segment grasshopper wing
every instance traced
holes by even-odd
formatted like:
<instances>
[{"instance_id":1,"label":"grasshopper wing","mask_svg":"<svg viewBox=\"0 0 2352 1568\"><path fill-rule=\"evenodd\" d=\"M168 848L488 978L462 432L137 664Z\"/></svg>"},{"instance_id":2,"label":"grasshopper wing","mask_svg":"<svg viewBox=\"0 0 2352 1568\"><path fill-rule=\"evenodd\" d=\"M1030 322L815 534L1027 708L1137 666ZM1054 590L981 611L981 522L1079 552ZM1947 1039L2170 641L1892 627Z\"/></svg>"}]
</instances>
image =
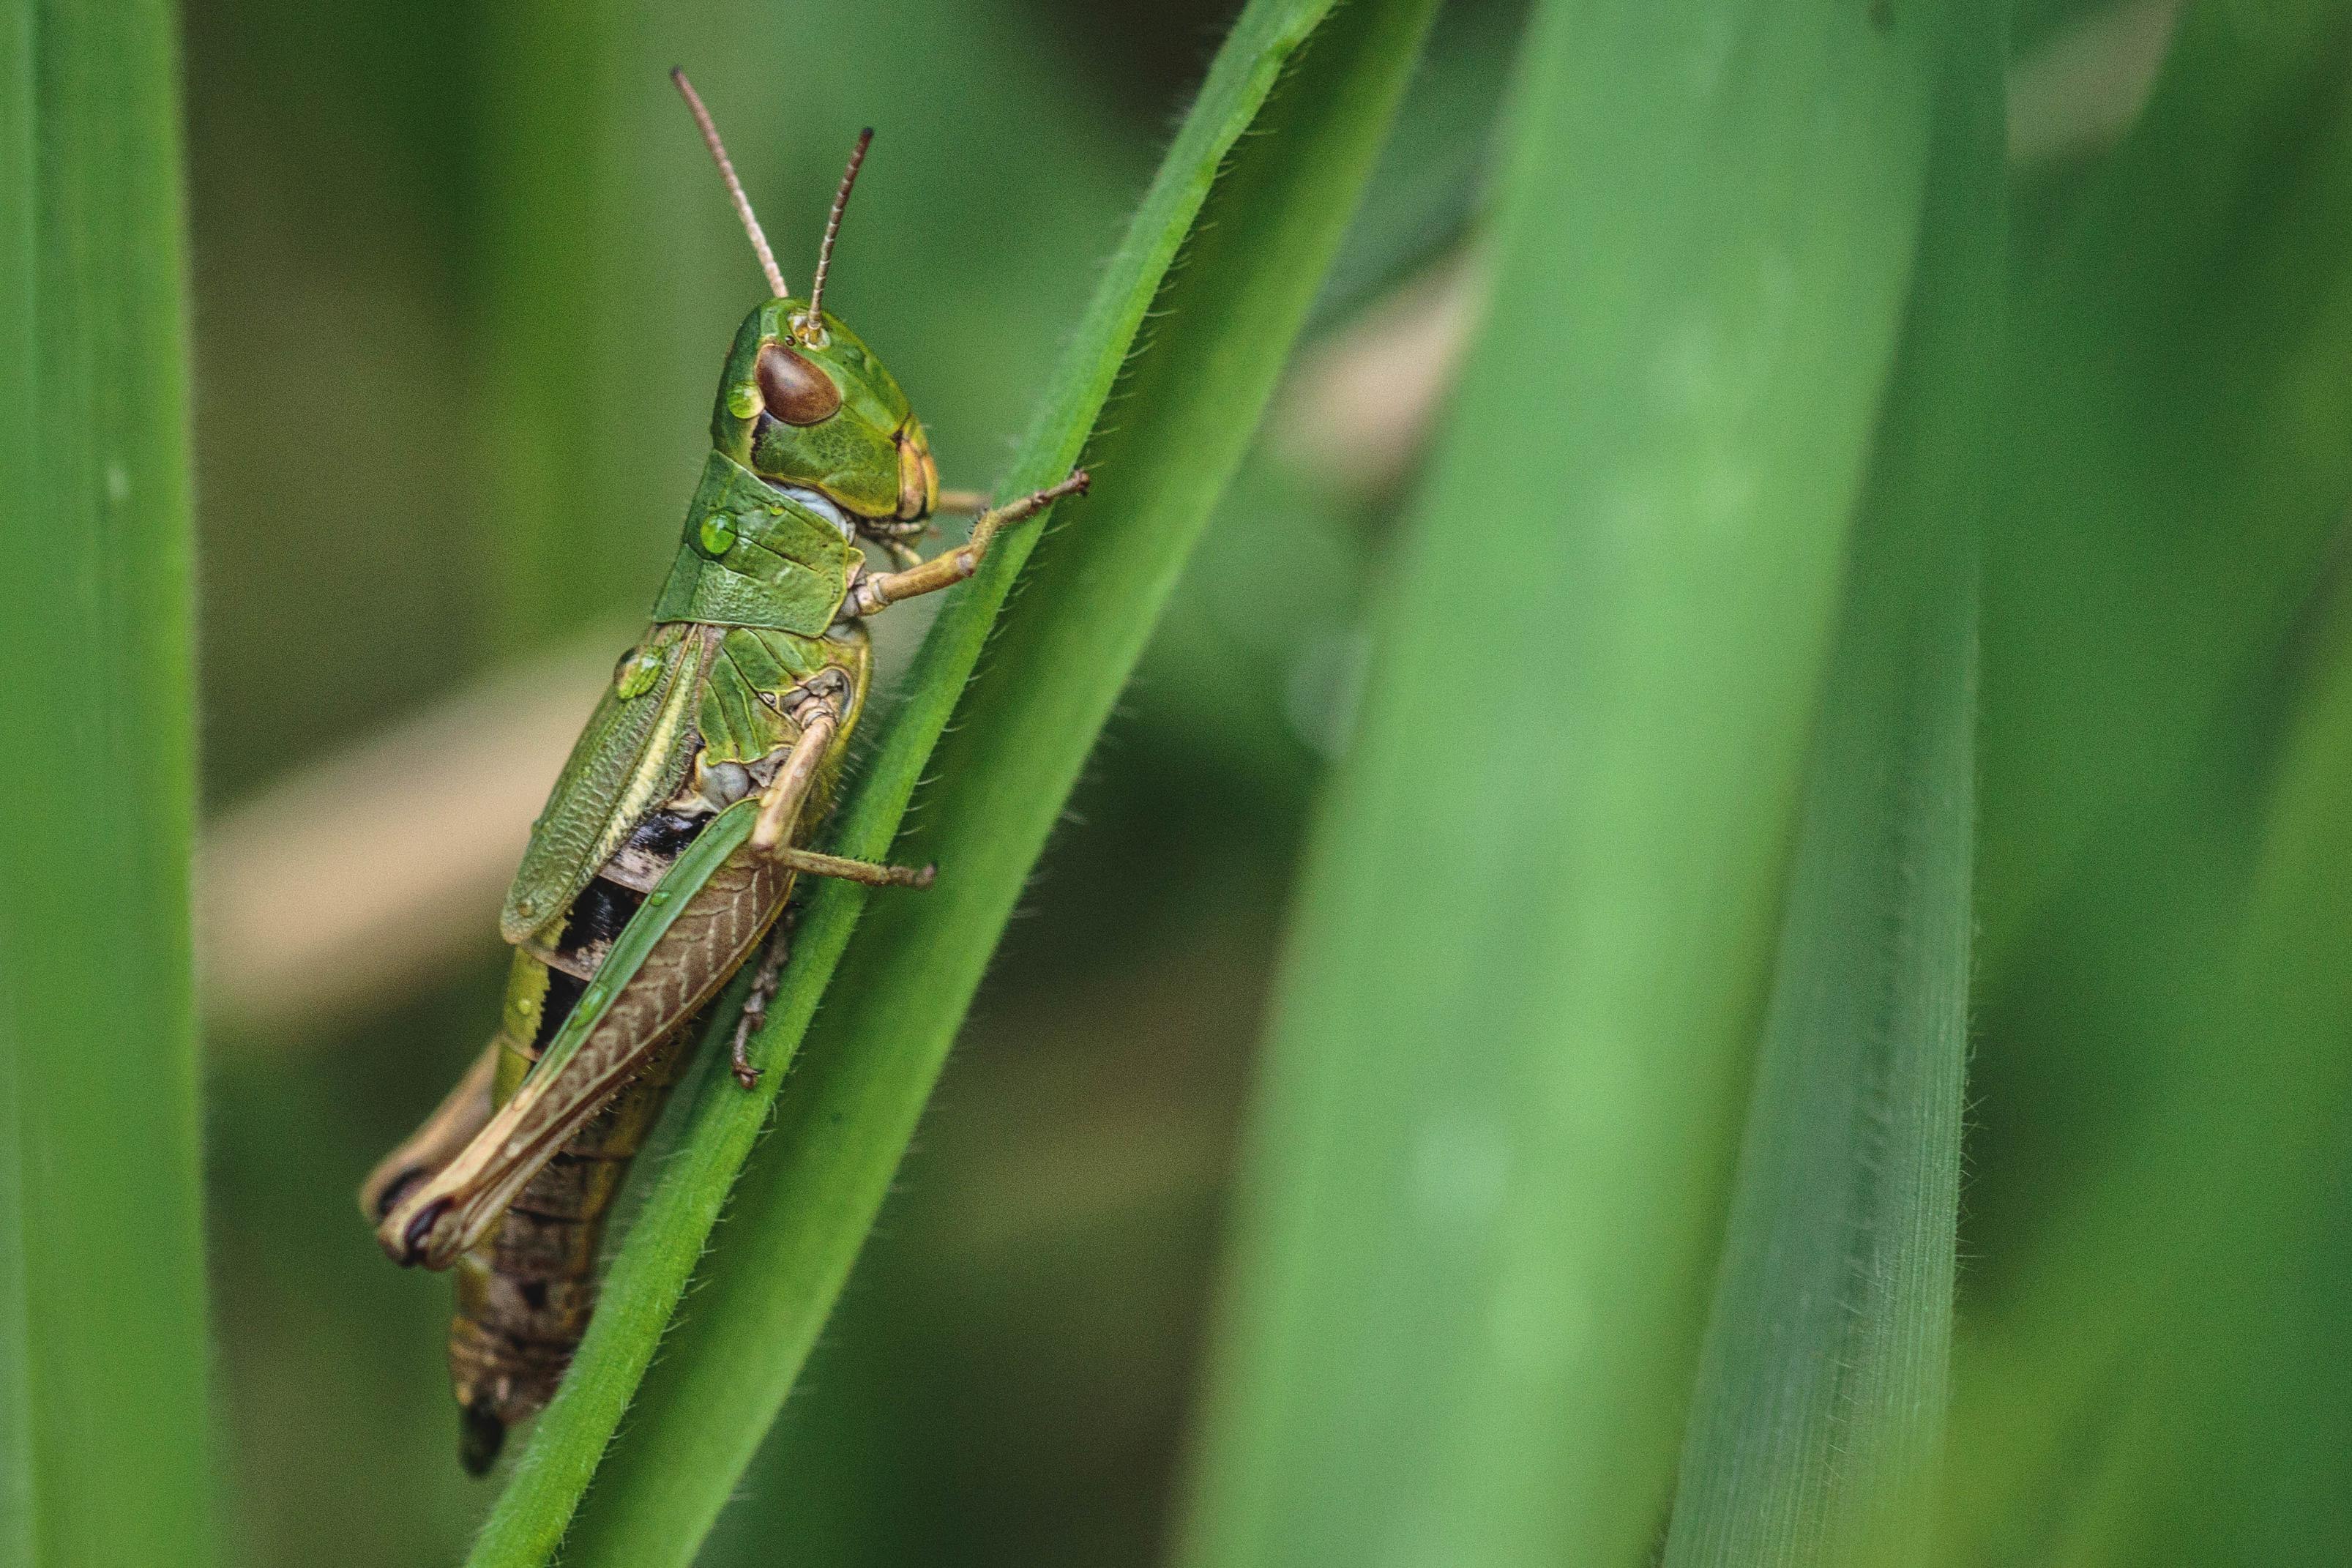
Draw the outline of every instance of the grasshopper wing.
<instances>
[{"instance_id":1,"label":"grasshopper wing","mask_svg":"<svg viewBox=\"0 0 2352 1568\"><path fill-rule=\"evenodd\" d=\"M501 936L518 944L560 916L648 811L677 790L692 762L689 742L708 656L707 639L696 626L664 625L624 658L568 760L540 817L500 914Z\"/></svg>"},{"instance_id":2,"label":"grasshopper wing","mask_svg":"<svg viewBox=\"0 0 2352 1568\"><path fill-rule=\"evenodd\" d=\"M713 995L752 952L783 906L793 879L793 871L744 847L761 803L752 796L721 812L677 859L615 941L591 984L517 1090L458 1154L401 1200L379 1226L379 1237L394 1259L444 1268L483 1237L520 1190L569 1137L646 1062L655 1049Z\"/></svg>"}]
</instances>

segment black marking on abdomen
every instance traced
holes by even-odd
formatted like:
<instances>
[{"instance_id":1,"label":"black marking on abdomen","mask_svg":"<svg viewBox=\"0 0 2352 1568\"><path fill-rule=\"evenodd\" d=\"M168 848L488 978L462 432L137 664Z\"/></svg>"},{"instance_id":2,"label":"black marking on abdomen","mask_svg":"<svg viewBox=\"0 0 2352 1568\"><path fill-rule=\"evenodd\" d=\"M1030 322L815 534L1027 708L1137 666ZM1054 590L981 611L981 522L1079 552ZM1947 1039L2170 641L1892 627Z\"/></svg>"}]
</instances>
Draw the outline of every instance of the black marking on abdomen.
<instances>
[{"instance_id":1,"label":"black marking on abdomen","mask_svg":"<svg viewBox=\"0 0 2352 1568\"><path fill-rule=\"evenodd\" d=\"M709 819L706 817L692 817L667 811L657 811L645 819L630 836L629 846L667 864L674 861L702 830Z\"/></svg>"},{"instance_id":2,"label":"black marking on abdomen","mask_svg":"<svg viewBox=\"0 0 2352 1568\"><path fill-rule=\"evenodd\" d=\"M534 1062L542 1055L576 1005L586 986L586 982L564 971L550 967L548 971L548 988L542 1000L539 1026L529 1046L528 1054Z\"/></svg>"},{"instance_id":3,"label":"black marking on abdomen","mask_svg":"<svg viewBox=\"0 0 2352 1568\"><path fill-rule=\"evenodd\" d=\"M568 957L606 948L621 932L644 901L643 893L599 877L593 879L572 902L554 946L557 952ZM626 842L628 847L655 859L666 869L702 830L709 819L656 810L638 825ZM549 988L542 1004L539 1026L528 1051L534 1060L545 1050L575 1007L588 983L562 969L549 966Z\"/></svg>"}]
</instances>

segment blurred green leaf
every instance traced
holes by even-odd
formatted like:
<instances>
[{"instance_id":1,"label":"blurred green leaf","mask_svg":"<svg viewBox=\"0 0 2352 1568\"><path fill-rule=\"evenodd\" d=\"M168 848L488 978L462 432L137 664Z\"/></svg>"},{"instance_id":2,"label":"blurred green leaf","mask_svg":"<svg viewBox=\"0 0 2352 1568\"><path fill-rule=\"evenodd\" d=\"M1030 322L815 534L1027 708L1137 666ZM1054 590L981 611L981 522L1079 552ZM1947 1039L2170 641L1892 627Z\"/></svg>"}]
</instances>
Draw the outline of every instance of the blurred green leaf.
<instances>
[{"instance_id":1,"label":"blurred green leaf","mask_svg":"<svg viewBox=\"0 0 2352 1568\"><path fill-rule=\"evenodd\" d=\"M2031 1224L1998 1215L2000 1253L1960 1340L1954 1427L1953 1562L2325 1563L2337 1559L2352 1514L2339 1464L2352 1411L2352 1377L2333 1347L2352 1297L2343 1183L2352 1124L2352 1004L2340 947L2351 883L2352 616L2339 581L2295 657L2209 746L2201 767L2162 805L2106 834L1987 1023L1988 1047L2032 1052L2055 1037L2108 1071L2106 1080L2040 1110L2091 1135L2088 1168L2037 1182Z\"/></svg>"},{"instance_id":2,"label":"blurred green leaf","mask_svg":"<svg viewBox=\"0 0 2352 1568\"><path fill-rule=\"evenodd\" d=\"M1979 1563L2151 1549L2174 1561L2299 1561L2340 1554L2343 1488L2312 1481L2336 1442L2324 1411L2335 1364L2278 1378L2259 1352L2346 1302L2333 1159L2309 1152L2332 1115L2341 1045L2263 900L2268 826L2293 738L2310 720L2303 677L2315 589L2334 574L2352 480L2352 266L2339 239L2352 216L2352 89L2340 67L2352 6L2311 4L2250 11L2192 5L2168 71L2135 136L2102 171L2050 262L2015 279L2019 333L2005 398L2013 450L1988 545L1985 764L1985 1007L1969 1250L1979 1258L1955 1361L1951 1561Z\"/></svg>"},{"instance_id":3,"label":"blurred green leaf","mask_svg":"<svg viewBox=\"0 0 2352 1568\"><path fill-rule=\"evenodd\" d=\"M1481 0L1442 7L1423 60L1398 115L1401 129L1383 148L1365 198L1322 285L1308 329L1310 332L1337 324L1457 244L1486 204L1496 132L1504 109L1496 87L1508 79L1511 61L1529 10L1528 0Z\"/></svg>"},{"instance_id":4,"label":"blurred green leaf","mask_svg":"<svg viewBox=\"0 0 2352 1568\"><path fill-rule=\"evenodd\" d=\"M2344 933L2352 928L2352 602L2338 593L2276 773L2235 939L2211 956L2207 1005L2188 1013L2195 1055L2147 1119L2130 1157L2103 1175L2093 1235L2071 1234L2082 1261L2132 1259L2130 1286L2085 1277L2073 1258L2051 1270L2084 1311L2127 1332L2098 1386L2116 1402L2117 1421L2053 1563L2123 1565L2154 1561L2320 1565L2340 1561L2352 1514L2341 1465L2352 1427L2352 1378L2340 1353L2342 1326L2352 1305L2345 1187L2346 1152L2352 1144L2352 966L2345 963Z\"/></svg>"},{"instance_id":5,"label":"blurred green leaf","mask_svg":"<svg viewBox=\"0 0 2352 1568\"><path fill-rule=\"evenodd\" d=\"M1381 615L1363 715L1311 859L1255 1124L1225 1331L1185 1562L1201 1568L1284 1563L1635 1563L1652 1545L1667 1496L1812 716L1831 639L1846 534L1902 316L1927 152L1936 13L1620 4L1539 6L1499 193L1493 301Z\"/></svg>"},{"instance_id":6,"label":"blurred green leaf","mask_svg":"<svg viewBox=\"0 0 2352 1568\"><path fill-rule=\"evenodd\" d=\"M676 55L703 29L740 37L724 85L704 78L739 145L775 146L774 95L731 92L761 55L746 3L679 7L669 16L622 0L557 4L527 0L488 12L485 130L488 195L485 429L497 623L505 640L526 647L638 599L661 573L678 507L677 474L699 458L719 330L710 307L732 299L748 251L740 237L706 220L719 187L654 61Z\"/></svg>"},{"instance_id":7,"label":"blurred green leaf","mask_svg":"<svg viewBox=\"0 0 2352 1568\"><path fill-rule=\"evenodd\" d=\"M0 621L29 664L10 685L8 738L0 753L0 1564L208 1563L213 1539L188 872L194 807L190 509L177 63L171 8L154 0L89 8L11 0L0 12Z\"/></svg>"},{"instance_id":8,"label":"blurred green leaf","mask_svg":"<svg viewBox=\"0 0 2352 1568\"><path fill-rule=\"evenodd\" d=\"M1973 777L1975 569L2000 344L2004 165L2000 35L1991 15L1968 6L1953 12L1910 317L1857 537L1807 791L1754 1093L1664 1558L1665 1568L1723 1563L1825 1567L1919 1562L1932 1540L1934 1483L1947 1404L1968 1010Z\"/></svg>"},{"instance_id":9,"label":"blurred green leaf","mask_svg":"<svg viewBox=\"0 0 2352 1568\"><path fill-rule=\"evenodd\" d=\"M848 854L887 853L918 779L934 764L941 776L898 857L937 858L947 870L932 894L874 910L842 986L858 1005L827 1015L847 1026L790 1082L770 1164L737 1202L744 1221L714 1259L693 1321L672 1345L565 1551L571 1563L687 1561L768 1426L845 1277L1024 879L1206 514L1240 458L1345 223L1416 54L1431 0L1366 2L1294 68L1327 6L1313 0L1260 0L1240 18L1110 268L1006 485L1008 494L1053 481L1086 449L1123 365L1130 405L1118 432L1095 449L1104 472L1084 524L1055 542L1029 579L1033 606L999 635L986 676L963 689L1035 533L1012 533L935 624L884 748L844 814L836 840ZM541 1421L473 1557L476 1563L540 1563L552 1551L646 1364L782 1075L771 1073L766 1092L749 1096L711 1080L614 1267L572 1376ZM814 894L759 1052L780 1067L806 1027L865 900L837 883ZM1129 353L1156 296L1171 321L1129 366ZM1188 265L1163 292L1163 279L1189 234ZM1195 224L1214 184L1222 191L1207 221ZM1258 110L1290 71L1269 119ZM951 712L959 727L931 762ZM1253 123L1268 132L1235 148Z\"/></svg>"},{"instance_id":10,"label":"blurred green leaf","mask_svg":"<svg viewBox=\"0 0 2352 1568\"><path fill-rule=\"evenodd\" d=\"M2352 212L2352 151L2342 58L2352 45L2352 8L2336 0L2300 0L2256 8L2205 0L2189 7L2162 79L2138 126L2072 207L2045 259L2028 259L2012 283L2012 362L2002 398L2006 431L1986 549L1982 874L1985 964L1997 974L2104 815L2129 808L2176 776L2232 688L2265 665L2304 599L2352 493L2352 254L2341 242Z\"/></svg>"}]
</instances>

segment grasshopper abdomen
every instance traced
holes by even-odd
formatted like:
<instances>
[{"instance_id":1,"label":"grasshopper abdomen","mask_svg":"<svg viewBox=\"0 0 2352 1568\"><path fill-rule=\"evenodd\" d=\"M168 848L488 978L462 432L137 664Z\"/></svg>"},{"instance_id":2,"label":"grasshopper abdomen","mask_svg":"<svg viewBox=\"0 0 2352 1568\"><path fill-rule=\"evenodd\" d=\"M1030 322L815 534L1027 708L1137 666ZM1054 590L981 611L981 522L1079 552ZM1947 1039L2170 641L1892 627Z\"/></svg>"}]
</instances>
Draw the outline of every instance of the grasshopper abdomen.
<instances>
[{"instance_id":1,"label":"grasshopper abdomen","mask_svg":"<svg viewBox=\"0 0 2352 1568\"><path fill-rule=\"evenodd\" d=\"M697 1018L689 1019L650 1050L636 1075L579 1127L522 1186L488 1235L456 1264L457 1302L448 1342L453 1390L461 1409L461 1461L470 1473L484 1473L499 1453L506 1428L531 1415L551 1399L586 1329L597 1296L596 1266L605 1221L629 1165L666 1100ZM504 1016L529 1025L528 1040L501 1029L493 1043L499 1058L491 1095L493 1105L507 1103L570 1015L646 892L599 874L567 911L555 950L544 956L526 949L515 953ZM704 823L665 811L646 819L613 859L633 873L666 870Z\"/></svg>"}]
</instances>

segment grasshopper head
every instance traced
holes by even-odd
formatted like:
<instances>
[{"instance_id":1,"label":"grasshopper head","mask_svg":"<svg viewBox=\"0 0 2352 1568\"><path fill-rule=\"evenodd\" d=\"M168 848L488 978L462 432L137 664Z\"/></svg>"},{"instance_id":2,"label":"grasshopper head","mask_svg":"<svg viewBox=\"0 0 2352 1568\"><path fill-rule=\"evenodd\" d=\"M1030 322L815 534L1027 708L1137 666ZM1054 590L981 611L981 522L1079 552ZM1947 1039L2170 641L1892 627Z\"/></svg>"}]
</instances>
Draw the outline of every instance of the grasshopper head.
<instances>
[{"instance_id":1,"label":"grasshopper head","mask_svg":"<svg viewBox=\"0 0 2352 1568\"><path fill-rule=\"evenodd\" d=\"M709 116L681 70L670 73L699 127L774 296L748 317L737 335L720 382L712 426L714 447L779 489L817 492L840 509L856 530L880 541L911 533L938 502L938 475L922 426L896 382L861 342L822 307L823 290L844 214L873 133L860 133L829 214L808 299L793 300Z\"/></svg>"},{"instance_id":2,"label":"grasshopper head","mask_svg":"<svg viewBox=\"0 0 2352 1568\"><path fill-rule=\"evenodd\" d=\"M740 330L720 380L711 434L716 447L772 484L817 491L840 507L862 531L877 538L901 533L929 514L937 500L938 475L926 434L895 380L856 336L828 313L812 317L805 302L779 298L754 310Z\"/></svg>"}]
</instances>

